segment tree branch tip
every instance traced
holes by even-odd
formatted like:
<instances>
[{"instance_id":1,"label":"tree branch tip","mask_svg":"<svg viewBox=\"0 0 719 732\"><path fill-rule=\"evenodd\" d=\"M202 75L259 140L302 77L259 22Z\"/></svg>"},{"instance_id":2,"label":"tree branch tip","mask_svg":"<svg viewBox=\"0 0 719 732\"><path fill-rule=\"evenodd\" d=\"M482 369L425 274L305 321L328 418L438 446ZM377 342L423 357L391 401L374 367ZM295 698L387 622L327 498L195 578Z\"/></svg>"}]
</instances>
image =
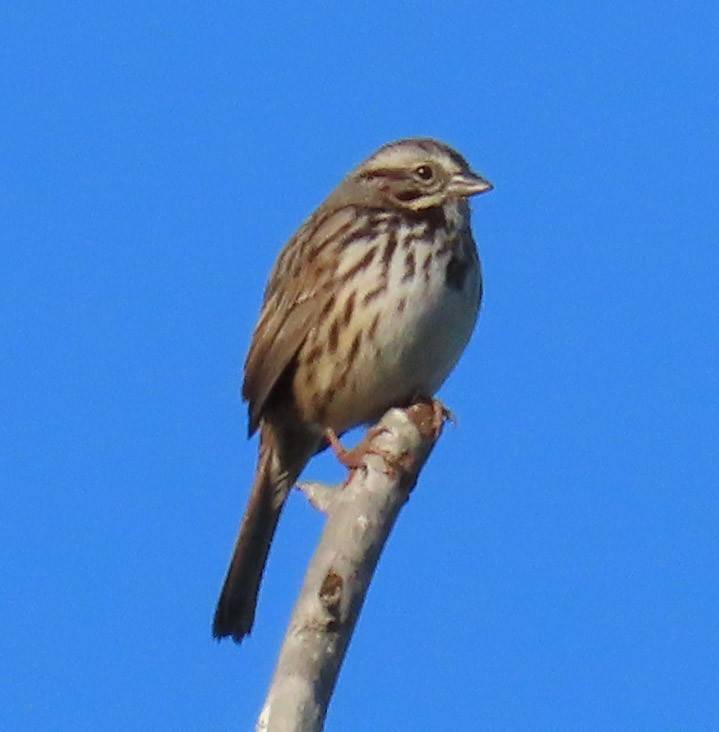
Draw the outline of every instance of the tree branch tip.
<instances>
[{"instance_id":1,"label":"tree branch tip","mask_svg":"<svg viewBox=\"0 0 719 732\"><path fill-rule=\"evenodd\" d=\"M382 550L399 513L415 485L419 474L441 433L445 421L453 420L453 415L437 400L426 398L405 409L389 409L353 451L354 464L342 463L350 469L348 479L337 488L313 481L297 483L295 487L304 493L311 505L327 515L322 536L307 571L283 644L267 697L255 728L261 732L290 729L317 732L322 730L332 692Z\"/></svg>"},{"instance_id":2,"label":"tree branch tip","mask_svg":"<svg viewBox=\"0 0 719 732\"><path fill-rule=\"evenodd\" d=\"M384 415L378 425L378 431L371 442L377 453L383 454L387 453L394 454L396 459L417 448L422 439L422 434L420 428L411 412L412 408L408 409L401 409L393 408ZM410 430L410 425L415 428Z\"/></svg>"},{"instance_id":3,"label":"tree branch tip","mask_svg":"<svg viewBox=\"0 0 719 732\"><path fill-rule=\"evenodd\" d=\"M295 484L295 488L305 494L311 506L323 513L328 514L333 503L336 497L336 487L331 486L315 481L308 481Z\"/></svg>"}]
</instances>

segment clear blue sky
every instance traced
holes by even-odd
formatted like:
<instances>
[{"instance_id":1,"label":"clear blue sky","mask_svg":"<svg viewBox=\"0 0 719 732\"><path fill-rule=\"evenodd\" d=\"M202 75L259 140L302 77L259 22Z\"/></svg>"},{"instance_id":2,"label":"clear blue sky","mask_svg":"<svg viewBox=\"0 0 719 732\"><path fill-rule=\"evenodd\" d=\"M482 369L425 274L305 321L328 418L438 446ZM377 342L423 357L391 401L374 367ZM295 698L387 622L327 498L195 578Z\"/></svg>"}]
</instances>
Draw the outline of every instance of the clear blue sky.
<instances>
[{"instance_id":1,"label":"clear blue sky","mask_svg":"<svg viewBox=\"0 0 719 732\"><path fill-rule=\"evenodd\" d=\"M246 415L239 398L242 363L268 271L283 242L350 167L387 140L416 134L437 136L458 147L497 188L475 202L475 229L485 265L486 299L475 338L441 395L459 416L459 428L447 430L387 546L336 691L327 730L664 731L719 730L719 457L719 42L719 4L638 2L301 4L275 9L255 3L12 3L2 19L0 145L0 342L1 346L0 730L250 730L262 701L291 608L322 522L299 494L292 497L273 547L254 633L242 647L210 640L211 617L253 471L256 445L245 440ZM340 468L325 456L309 466L306 476L339 480Z\"/></svg>"}]
</instances>

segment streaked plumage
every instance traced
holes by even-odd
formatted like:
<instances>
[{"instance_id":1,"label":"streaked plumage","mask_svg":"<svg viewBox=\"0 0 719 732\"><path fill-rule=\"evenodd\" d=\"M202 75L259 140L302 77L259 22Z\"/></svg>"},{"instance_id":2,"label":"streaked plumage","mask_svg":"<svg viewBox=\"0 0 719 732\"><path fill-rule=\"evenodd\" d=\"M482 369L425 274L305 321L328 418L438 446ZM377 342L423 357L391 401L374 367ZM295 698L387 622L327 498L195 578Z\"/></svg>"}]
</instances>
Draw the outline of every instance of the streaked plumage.
<instances>
[{"instance_id":1,"label":"streaked plumage","mask_svg":"<svg viewBox=\"0 0 719 732\"><path fill-rule=\"evenodd\" d=\"M256 476L214 620L213 633L218 638L229 635L239 642L252 628L259 584L280 511L295 480L311 456L326 445L325 432L328 428L339 434L357 425L376 421L388 408L433 395L447 377L470 339L481 299L481 270L470 228L468 197L492 189L487 181L471 172L464 158L444 144L424 137L389 143L351 172L283 248L271 273L245 365L243 396L249 403L249 432L260 430L260 453Z\"/></svg>"}]
</instances>

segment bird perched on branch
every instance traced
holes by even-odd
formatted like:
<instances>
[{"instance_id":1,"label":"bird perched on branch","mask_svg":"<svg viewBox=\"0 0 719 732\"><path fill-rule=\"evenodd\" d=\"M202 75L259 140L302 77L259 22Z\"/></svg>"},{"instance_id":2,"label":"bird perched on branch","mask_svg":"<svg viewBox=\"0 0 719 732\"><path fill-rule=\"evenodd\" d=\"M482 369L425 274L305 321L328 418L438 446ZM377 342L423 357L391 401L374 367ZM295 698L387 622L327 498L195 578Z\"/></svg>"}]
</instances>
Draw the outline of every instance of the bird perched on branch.
<instances>
[{"instance_id":1,"label":"bird perched on branch","mask_svg":"<svg viewBox=\"0 0 719 732\"><path fill-rule=\"evenodd\" d=\"M253 626L259 586L278 519L292 485L313 455L351 427L377 421L388 408L408 405L420 398L431 398L447 377L464 350L475 325L482 294L481 267L470 227L469 197L491 190L493 185L472 171L461 154L435 139L417 138L388 143L349 173L283 248L272 270L245 365L243 397L249 404L249 433L260 432L259 457L254 482L214 618L213 635L241 641Z\"/></svg>"}]
</instances>

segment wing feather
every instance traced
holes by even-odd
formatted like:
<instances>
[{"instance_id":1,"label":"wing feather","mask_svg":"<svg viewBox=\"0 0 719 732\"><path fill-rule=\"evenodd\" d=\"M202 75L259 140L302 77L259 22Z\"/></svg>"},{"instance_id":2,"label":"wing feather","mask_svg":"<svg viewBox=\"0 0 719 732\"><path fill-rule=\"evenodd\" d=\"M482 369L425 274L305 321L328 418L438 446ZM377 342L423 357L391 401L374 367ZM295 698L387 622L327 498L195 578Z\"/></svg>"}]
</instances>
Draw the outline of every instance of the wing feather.
<instances>
[{"instance_id":1,"label":"wing feather","mask_svg":"<svg viewBox=\"0 0 719 732\"><path fill-rule=\"evenodd\" d=\"M318 324L321 312L331 295L335 271L333 260L336 253L332 244L352 229L357 213L352 207L342 207L331 210L321 207L299 230L283 249L270 275L259 320L254 332L244 369L243 397L249 404L249 434L255 433L268 400L283 374L290 367L307 336Z\"/></svg>"}]
</instances>

